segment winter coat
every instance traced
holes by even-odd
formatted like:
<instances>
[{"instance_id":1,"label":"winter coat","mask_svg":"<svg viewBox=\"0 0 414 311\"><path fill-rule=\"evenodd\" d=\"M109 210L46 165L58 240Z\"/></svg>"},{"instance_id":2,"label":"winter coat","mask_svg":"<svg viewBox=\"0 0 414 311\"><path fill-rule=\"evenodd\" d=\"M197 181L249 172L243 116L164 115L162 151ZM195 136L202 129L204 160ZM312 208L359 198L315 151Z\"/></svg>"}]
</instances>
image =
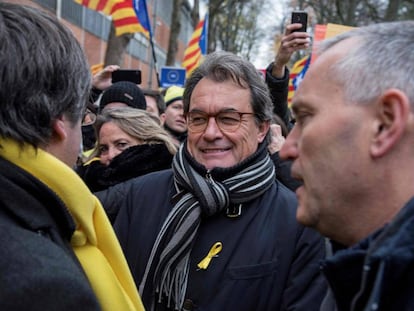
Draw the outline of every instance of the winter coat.
<instances>
[{"instance_id":1,"label":"winter coat","mask_svg":"<svg viewBox=\"0 0 414 311\"><path fill-rule=\"evenodd\" d=\"M170 168L172 162L173 154L170 153L165 144L144 144L131 147L125 150L113 159L108 166L101 164L98 159L87 164L77 168L78 173L92 192L102 191L109 187L130 179L152 172L165 169Z\"/></svg>"},{"instance_id":2,"label":"winter coat","mask_svg":"<svg viewBox=\"0 0 414 311\"><path fill-rule=\"evenodd\" d=\"M413 294L414 284L414 197L407 204L391 222L353 247L337 252L323 263L322 270L329 282L331 293L335 299L338 311L376 310L387 311L397 310L401 311L414 310L414 298ZM334 306L330 309L326 308L322 310L334 310Z\"/></svg>"},{"instance_id":3,"label":"winter coat","mask_svg":"<svg viewBox=\"0 0 414 311\"><path fill-rule=\"evenodd\" d=\"M190 271L185 304L187 310L236 310L240 311L289 310L317 310L327 289L319 271L319 260L324 257L324 243L322 237L311 229L305 228L298 224L295 217L297 201L294 194L275 179L274 185L260 197L243 205L240 217L228 217L225 213L202 219L191 255ZM137 285L139 286L155 240L164 220L174 205L171 201L175 193L172 170L165 170L140 177L108 189L104 197L99 196L104 206L117 205L120 210L114 226ZM213 245L218 241L223 243L223 250L211 262L206 270L197 269L197 265L207 254ZM141 297L146 305L145 297Z\"/></svg>"},{"instance_id":4,"label":"winter coat","mask_svg":"<svg viewBox=\"0 0 414 311\"><path fill-rule=\"evenodd\" d=\"M0 310L16 311L25 310L69 310L101 310L95 295L81 266L70 246L69 241L75 229L75 223L61 200L47 187L34 177L18 167L0 157L0 243L2 247L2 254L0 258Z\"/></svg>"},{"instance_id":5,"label":"winter coat","mask_svg":"<svg viewBox=\"0 0 414 311\"><path fill-rule=\"evenodd\" d=\"M288 95L289 71L286 67L284 76L282 79L274 78L271 74L273 63L266 68L266 83L269 89L272 98L273 106L273 113L279 116L284 122L289 130L292 126L290 119L290 114L287 103ZM302 183L292 178L290 170L292 162L291 160L284 160L280 159L278 152L271 155L271 157L276 169L276 178L294 192Z\"/></svg>"},{"instance_id":6,"label":"winter coat","mask_svg":"<svg viewBox=\"0 0 414 311\"><path fill-rule=\"evenodd\" d=\"M292 161L288 160L284 160L280 159L279 154L279 152L276 152L272 154L271 153L270 157L275 167L276 173L276 178L283 184L291 190L294 191L302 184L299 180L294 179L291 175L291 171Z\"/></svg>"},{"instance_id":7,"label":"winter coat","mask_svg":"<svg viewBox=\"0 0 414 311\"><path fill-rule=\"evenodd\" d=\"M286 67L284 78L280 79L273 77L271 73L273 66L272 62L266 69L266 73L265 80L267 85L269 89L273 104L273 113L279 116L284 122L289 129L291 128L290 117L290 113L287 102L288 96L289 71Z\"/></svg>"}]
</instances>

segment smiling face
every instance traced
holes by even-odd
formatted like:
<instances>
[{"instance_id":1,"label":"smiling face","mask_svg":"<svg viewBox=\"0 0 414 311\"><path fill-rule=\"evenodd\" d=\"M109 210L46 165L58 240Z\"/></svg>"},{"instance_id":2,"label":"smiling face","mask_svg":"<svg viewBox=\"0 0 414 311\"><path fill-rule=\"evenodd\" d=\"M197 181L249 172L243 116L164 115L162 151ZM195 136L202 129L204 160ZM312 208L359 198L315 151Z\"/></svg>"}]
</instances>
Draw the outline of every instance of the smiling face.
<instances>
[{"instance_id":1,"label":"smiling face","mask_svg":"<svg viewBox=\"0 0 414 311\"><path fill-rule=\"evenodd\" d=\"M105 165L109 165L113 158L128 148L132 146L143 144L140 140L133 137L126 133L115 124L112 122L105 122L102 126L99 132L99 139L98 137L99 144L99 148L100 162Z\"/></svg>"},{"instance_id":2,"label":"smiling face","mask_svg":"<svg viewBox=\"0 0 414 311\"><path fill-rule=\"evenodd\" d=\"M216 167L231 167L242 161L252 154L257 150L258 144L263 141L269 128L268 121L258 126L253 115L243 115L240 126L235 132L223 132L216 123L215 118L210 116L207 127L203 132L195 133L188 130L188 150L195 160L209 169ZM242 88L231 81L217 82L211 80L207 78L203 78L195 87L191 96L189 111L200 111L211 115L215 115L222 111L235 111L247 113L253 112L250 102L251 97L249 89Z\"/></svg>"}]
</instances>

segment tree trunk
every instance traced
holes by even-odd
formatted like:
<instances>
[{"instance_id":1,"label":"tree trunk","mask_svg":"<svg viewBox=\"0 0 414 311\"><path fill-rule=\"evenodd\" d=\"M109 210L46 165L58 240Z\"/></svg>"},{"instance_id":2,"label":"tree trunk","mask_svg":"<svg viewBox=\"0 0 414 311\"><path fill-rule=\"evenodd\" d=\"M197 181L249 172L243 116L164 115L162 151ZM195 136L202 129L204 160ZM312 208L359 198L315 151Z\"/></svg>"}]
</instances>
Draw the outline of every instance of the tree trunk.
<instances>
[{"instance_id":1,"label":"tree trunk","mask_svg":"<svg viewBox=\"0 0 414 311\"><path fill-rule=\"evenodd\" d=\"M181 22L180 20L181 16L181 12L182 0L174 0L173 3L173 7L171 21L171 28L168 49L166 63L167 66L173 66L175 65L175 61L176 55L178 48L177 40L180 32L181 26Z\"/></svg>"},{"instance_id":2,"label":"tree trunk","mask_svg":"<svg viewBox=\"0 0 414 311\"><path fill-rule=\"evenodd\" d=\"M199 4L199 0L194 0L194 4L193 8L191 12L191 16L193 28L195 28L200 20L200 16L199 11L200 11Z\"/></svg>"},{"instance_id":3,"label":"tree trunk","mask_svg":"<svg viewBox=\"0 0 414 311\"><path fill-rule=\"evenodd\" d=\"M384 20L387 21L393 21L397 20L398 14L398 10L400 6L401 2L400 0L393 0L391 1L390 1L387 8L386 13Z\"/></svg>"},{"instance_id":4,"label":"tree trunk","mask_svg":"<svg viewBox=\"0 0 414 311\"><path fill-rule=\"evenodd\" d=\"M104 62L104 67L108 65L117 65L122 66L123 57L127 47L130 41L134 34L124 34L120 36L116 36L115 31L113 24L111 24L111 28L108 40L107 45Z\"/></svg>"}]
</instances>

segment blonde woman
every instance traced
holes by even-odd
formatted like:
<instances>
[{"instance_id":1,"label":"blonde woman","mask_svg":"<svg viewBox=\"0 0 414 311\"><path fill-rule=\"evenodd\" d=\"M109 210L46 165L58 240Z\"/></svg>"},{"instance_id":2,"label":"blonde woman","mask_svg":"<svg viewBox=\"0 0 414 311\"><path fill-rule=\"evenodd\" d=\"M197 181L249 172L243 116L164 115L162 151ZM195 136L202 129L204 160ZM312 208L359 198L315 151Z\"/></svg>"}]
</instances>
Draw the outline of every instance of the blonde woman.
<instances>
[{"instance_id":1,"label":"blonde woman","mask_svg":"<svg viewBox=\"0 0 414 311\"><path fill-rule=\"evenodd\" d=\"M103 190L109 187L132 178L140 176L151 172L170 168L173 156L177 149L169 135L161 126L158 117L141 109L136 109L128 107L121 108L106 109L101 112L94 124L97 138L97 144L92 154L89 159L82 167L78 169L78 173L93 192Z\"/></svg>"}]
</instances>

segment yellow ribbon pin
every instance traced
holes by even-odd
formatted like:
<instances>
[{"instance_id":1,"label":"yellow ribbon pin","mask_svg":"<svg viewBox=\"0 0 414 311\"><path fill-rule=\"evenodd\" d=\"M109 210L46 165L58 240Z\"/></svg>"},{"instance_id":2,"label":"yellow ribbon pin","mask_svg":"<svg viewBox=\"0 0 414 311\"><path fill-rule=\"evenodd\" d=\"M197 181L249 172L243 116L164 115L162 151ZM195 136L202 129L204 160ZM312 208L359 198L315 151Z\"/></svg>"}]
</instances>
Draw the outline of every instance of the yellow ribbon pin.
<instances>
[{"instance_id":1,"label":"yellow ribbon pin","mask_svg":"<svg viewBox=\"0 0 414 311\"><path fill-rule=\"evenodd\" d=\"M204 269L205 271L208 267L210 263L212 258L217 256L217 255L222 249L222 243L220 242L216 242L211 248L206 257L199 262L197 266L198 266L199 269Z\"/></svg>"}]
</instances>

